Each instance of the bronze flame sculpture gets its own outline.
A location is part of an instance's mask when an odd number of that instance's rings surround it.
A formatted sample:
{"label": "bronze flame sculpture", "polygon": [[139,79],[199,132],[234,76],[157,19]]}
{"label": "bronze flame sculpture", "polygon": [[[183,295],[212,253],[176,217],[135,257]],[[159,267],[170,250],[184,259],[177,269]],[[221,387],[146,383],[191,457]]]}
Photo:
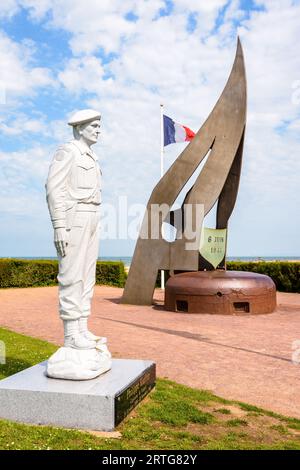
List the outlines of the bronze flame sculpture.
{"label": "bronze flame sculpture", "polygon": [[[220,97],[208,118],[184,150],[157,184],[152,193],[148,202],[121,303],[151,305],[157,276],[159,269],[170,270],[199,271],[199,245],[203,218],[211,209],[218,199],[217,209],[216,228],[227,228],[228,220],[234,207],[238,190],[241,167],[246,121],[246,107],[247,99],[246,78],[243,53],[241,44],[238,38],[235,60],[227,83]],[[174,214],[165,215],[158,213],[156,207],[165,204],[171,207],[180,192],[209,151],[208,158],[193,186],[186,195],[180,210],[184,221],[187,204],[192,208],[192,219],[195,220],[196,206],[202,204],[204,209],[193,238],[187,238],[184,226],[182,233],[174,222]],[[169,221],[179,230],[178,237],[175,241],[170,243],[162,237],[161,228],[164,221]],[[194,243],[194,249],[185,249],[187,243]],[[152,231],[159,234],[156,239],[151,238]]]}

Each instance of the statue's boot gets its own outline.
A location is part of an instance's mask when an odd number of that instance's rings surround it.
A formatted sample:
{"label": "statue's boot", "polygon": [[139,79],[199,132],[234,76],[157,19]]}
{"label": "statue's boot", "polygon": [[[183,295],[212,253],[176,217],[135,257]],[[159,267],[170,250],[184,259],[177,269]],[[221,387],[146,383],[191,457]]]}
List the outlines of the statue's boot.
{"label": "statue's boot", "polygon": [[96,342],[100,340],[102,338],[99,336],[97,336],[92,333],[88,330],[88,317],[82,317],[78,320],[79,326],[79,330],[81,335],[88,340]]}
{"label": "statue's boot", "polygon": [[111,354],[109,350],[108,351],[107,342],[107,338],[105,337],[101,337],[101,339],[96,342],[96,349],[103,354],[110,358],[111,358]]}
{"label": "statue's boot", "polygon": [[96,341],[91,340],[81,333],[79,329],[79,320],[64,320],[64,346],[72,348],[81,350],[90,349],[94,349],[96,346]]}

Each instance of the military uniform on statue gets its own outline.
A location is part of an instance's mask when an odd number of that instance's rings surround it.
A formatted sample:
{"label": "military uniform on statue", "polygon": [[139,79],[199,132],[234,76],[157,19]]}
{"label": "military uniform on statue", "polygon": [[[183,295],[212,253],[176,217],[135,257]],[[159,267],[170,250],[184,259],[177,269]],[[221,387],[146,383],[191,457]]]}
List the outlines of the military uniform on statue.
{"label": "military uniform on statue", "polygon": [[54,230],[54,241],[59,261],[59,313],[64,325],[64,347],[59,349],[48,361],[47,368],[47,375],[51,377],[68,379],[81,380],[93,378],[105,372],[111,368],[111,356],[106,345],[106,338],[101,338],[88,330],[88,321],[91,311],[91,302],[94,290],[96,266],[99,245],[101,190],[101,173],[96,155],[90,147],[97,142],[100,131],[100,114],[93,110],[83,110],[74,114],[68,124],[73,127],[74,139],[58,148],[51,164],[46,185],[48,206]]}

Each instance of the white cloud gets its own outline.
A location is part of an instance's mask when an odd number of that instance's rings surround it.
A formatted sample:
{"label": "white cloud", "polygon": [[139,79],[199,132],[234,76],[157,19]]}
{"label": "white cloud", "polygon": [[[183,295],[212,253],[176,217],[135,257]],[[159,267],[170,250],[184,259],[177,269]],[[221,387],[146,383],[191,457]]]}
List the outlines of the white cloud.
{"label": "white cloud", "polygon": [[[158,18],[158,13],[165,3],[159,0],[142,1],[54,0],[22,0],[21,5],[31,7],[31,17],[40,21],[51,10],[52,27],[62,29],[71,34],[70,44],[73,54],[60,68],[56,78],[70,94],[70,112],[73,108],[72,99],[82,97],[82,107],[89,106],[100,110],[103,116],[101,141],[97,148],[103,169],[104,199],[108,202],[115,202],[117,195],[127,194],[131,202],[145,202],[159,177],[159,103],[165,103],[165,112],[176,120],[197,130],[209,114],[224,86],[231,68],[235,50],[236,20],[242,23],[238,29],[244,49],[248,84],[248,118],[243,169],[237,208],[232,219],[234,230],[230,240],[232,251],[242,246],[241,236],[250,248],[259,222],[262,233],[269,230],[279,213],[283,224],[290,224],[293,231],[300,228],[295,213],[299,205],[298,177],[300,169],[298,132],[299,128],[300,106],[292,99],[294,83],[299,80],[300,60],[297,48],[300,37],[299,22],[300,6],[290,1],[256,0],[266,11],[243,12],[239,1],[231,0],[224,12],[224,21],[217,31],[213,30],[221,8],[228,4],[224,1],[175,0],[173,12],[168,16]],[[33,77],[32,90],[49,80],[48,70],[35,68],[35,73],[28,79],[32,65],[24,52],[32,49],[27,45],[16,45],[6,37],[6,42],[0,51],[5,51],[6,62],[14,89],[19,93],[23,93]],[[56,142],[65,140],[71,136],[63,109],[61,120],[51,122],[44,132]],[[166,148],[165,157],[166,166],[170,165],[184,146],[174,145]],[[98,52],[101,47],[106,53],[116,52],[114,59],[107,63]],[[195,12],[196,25],[193,31],[187,31],[189,14]],[[4,122],[4,133],[15,133],[18,125]],[[29,132],[39,128],[35,117],[26,124]],[[127,21],[123,16],[132,11],[138,18],[136,22]],[[26,153],[28,167],[33,156]],[[275,236],[279,247],[281,240]],[[257,238],[257,247],[262,246]]]}
{"label": "white cloud", "polygon": [[[70,44],[73,54],[77,55],[94,53],[101,48],[107,53],[120,51],[123,42],[135,39],[137,31],[136,26],[142,31],[145,25],[153,24],[153,20],[159,18],[159,12],[165,10],[167,6],[164,0],[87,0],[83,2],[79,0],[19,0],[23,6],[29,8],[32,18],[41,20],[47,12],[51,12],[52,19],[49,23],[50,26],[63,29],[71,33]],[[173,20],[177,15],[181,15],[186,26],[189,13],[196,13],[198,22],[198,34],[204,37],[214,26],[220,9],[227,4],[227,0],[177,0],[173,2],[174,13],[170,16]],[[136,16],[136,22],[128,21],[125,16],[130,13]]]}
{"label": "white cloud", "polygon": [[[51,142],[48,148],[44,148],[45,155],[50,155],[54,152],[55,146],[59,145],[64,142],[68,141],[72,136],[70,128],[67,124],[67,115],[64,119],[56,120],[48,120],[46,115],[40,112],[36,114],[34,118],[29,118],[25,113],[13,111],[4,116],[0,117],[0,134],[11,139],[11,144],[14,138],[23,143],[23,146],[28,145],[32,145],[32,142],[38,142],[46,137],[46,142]],[[11,159],[7,156],[6,163],[6,167],[10,166]],[[26,156],[27,154],[27,150],[25,150]],[[31,171],[30,166],[29,167],[29,171]]]}
{"label": "white cloud", "polygon": [[271,10],[275,10],[279,11],[282,9],[286,9],[294,6],[296,1],[292,0],[255,0],[255,3],[259,6],[261,6],[265,8],[270,11]]}
{"label": "white cloud", "polygon": [[208,1],[190,0],[175,0],[174,3],[175,9],[180,10],[187,10],[199,12],[200,11],[207,12],[205,13],[215,12],[227,4],[227,0],[212,0]]}
{"label": "white cloud", "polygon": [[[32,18],[36,20],[41,20],[47,12],[51,9],[53,2],[53,0],[18,0],[18,3],[24,8],[28,9],[29,13],[31,17]],[[71,4],[69,1],[69,5],[71,6]]]}
{"label": "white cloud", "polygon": [[51,136],[53,143],[54,147],[56,144],[56,146],[64,142],[67,142],[71,137],[70,127],[67,123],[67,119],[65,118],[66,119],[54,120],[50,121],[48,124],[48,131],[47,135]]}
{"label": "white cloud", "polygon": [[0,213],[11,213],[17,215],[27,215],[37,217],[41,210],[45,211],[46,205],[45,203],[44,186],[48,169],[49,161],[48,151],[40,146],[36,146],[27,150],[15,152],[0,152],[0,177],[1,181],[0,190]]}
{"label": "white cloud", "polygon": [[4,18],[8,19],[13,17],[19,10],[18,0],[2,0],[0,4],[0,18]]}
{"label": "white cloud", "polygon": [[[176,119],[196,129],[207,116],[224,86],[233,60],[235,40],[232,36],[235,21],[244,17],[234,1],[226,12],[223,26],[216,35],[210,37],[204,42],[199,39],[208,31],[199,23],[193,34],[188,34],[186,30],[187,14],[183,12],[151,22],[142,19],[135,26],[135,33],[109,67],[115,78],[108,87],[105,82],[99,83],[98,99],[93,100],[92,105],[101,107],[106,122],[103,135],[104,172],[107,176],[107,185],[113,180],[115,192],[126,193],[134,200],[146,200],[159,176],[159,104],[162,100],[166,105],[166,112]],[[291,130],[300,110],[292,101],[292,82],[298,78],[299,59],[295,45],[299,42],[298,18],[300,13],[299,6],[287,3],[274,6],[268,4],[268,10],[252,13],[248,20],[244,20],[240,31],[244,48],[248,83],[248,120],[243,171],[239,197],[245,207],[242,214],[237,207],[240,219],[245,221],[242,229],[237,225],[231,240],[231,253],[240,245],[240,233],[250,244],[257,228],[256,224],[247,225],[245,214],[252,220],[261,224],[261,230],[268,233],[272,215],[277,228],[275,218],[279,213],[283,224],[298,224],[290,215],[296,211],[299,203],[298,180],[300,165],[298,156],[299,138],[295,133],[279,131],[288,121]],[[179,152],[179,147],[166,148],[166,163],[170,164]],[[280,251],[280,241],[277,237],[277,245],[270,243],[270,249]],[[214,23],[217,12],[207,21],[210,26]],[[263,247],[257,239],[257,250],[263,253]],[[188,4],[188,8],[192,9],[194,5]],[[119,173],[116,168],[123,168]],[[110,190],[110,198],[114,197]]]}
{"label": "white cloud", "polygon": [[0,78],[1,86],[5,90],[5,94],[8,100],[17,96],[31,95],[36,88],[48,86],[53,84],[53,80],[50,73],[49,69],[42,67],[37,67],[31,64],[32,52],[31,47],[33,43],[17,43],[15,42],[2,32],[0,32],[0,53],[1,73]]}
{"label": "white cloud", "polygon": [[102,80],[104,74],[104,70],[100,62],[96,57],[91,56],[89,57],[85,57],[81,59],[71,59],[67,64],[63,71],[59,73],[58,77],[61,82],[67,89],[71,93],[76,93],[81,92],[84,90],[88,92],[99,92],[99,86]]}
{"label": "white cloud", "polygon": [[15,112],[8,121],[7,116],[0,118],[0,132],[7,136],[19,136],[21,135],[25,136],[29,133],[36,134],[47,134],[47,128],[46,124],[41,117],[38,119],[30,119],[25,115],[27,114],[19,113],[16,116]]}
{"label": "white cloud", "polygon": [[30,8],[31,16],[36,19],[41,19],[46,12],[51,10],[52,19],[50,24],[54,27],[63,29],[71,33],[72,37],[70,43],[74,54],[89,54],[100,48],[104,49],[106,53],[118,50],[122,39],[129,36],[134,31],[134,23],[126,20],[125,14],[132,12],[145,18],[152,19],[165,4],[163,0],[100,0],[86,0],[85,2],[73,0],[44,0],[40,6],[40,0],[20,0],[23,6]]}

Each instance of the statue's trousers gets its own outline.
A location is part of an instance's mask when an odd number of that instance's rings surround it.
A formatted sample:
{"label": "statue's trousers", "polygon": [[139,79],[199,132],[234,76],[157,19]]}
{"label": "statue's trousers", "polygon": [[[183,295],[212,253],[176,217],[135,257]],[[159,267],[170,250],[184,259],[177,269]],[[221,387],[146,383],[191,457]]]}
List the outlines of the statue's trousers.
{"label": "statue's trousers", "polygon": [[98,256],[99,244],[100,220],[99,210],[89,210],[89,204],[84,210],[77,210],[74,217],[72,228],[68,230],[69,236],[65,257],[59,257],[59,273],[58,277],[59,287],[59,306],[60,318],[63,320],[75,320],[81,317],[88,317],[91,309],[91,301],[95,284],[95,280],[96,264]]}

